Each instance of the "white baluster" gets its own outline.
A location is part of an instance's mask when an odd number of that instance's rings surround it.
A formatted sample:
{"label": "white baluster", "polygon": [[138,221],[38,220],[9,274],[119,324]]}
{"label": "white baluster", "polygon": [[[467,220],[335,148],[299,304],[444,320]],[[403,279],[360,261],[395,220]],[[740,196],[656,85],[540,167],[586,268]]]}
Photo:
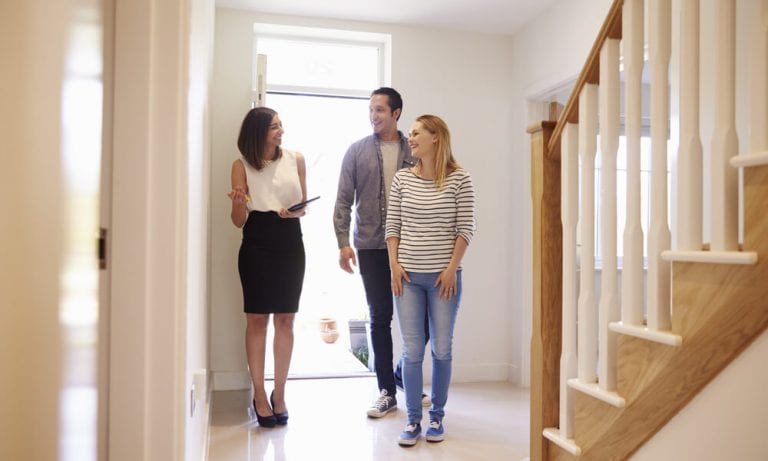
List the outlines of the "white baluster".
{"label": "white baluster", "polygon": [[643,63],[644,59],[644,0],[626,0],[623,7],[623,36],[625,87],[625,121],[627,168],[627,197],[626,220],[624,232],[624,250],[622,272],[622,289],[621,296],[622,324],[639,326],[644,323],[643,307],[644,292],[643,287],[643,233],[641,215],[641,149],[640,144],[642,115],[641,108]]}
{"label": "white baluster", "polygon": [[595,285],[595,263],[594,259],[595,231],[594,227],[595,215],[595,185],[594,176],[597,129],[597,84],[585,84],[579,97],[579,154],[581,161],[581,191],[579,221],[581,240],[580,263],[580,289],[578,303],[578,377],[581,382],[594,383],[597,379],[596,369],[597,363],[597,315]]}
{"label": "white baluster", "polygon": [[729,165],[730,159],[738,154],[738,141],[735,124],[735,2],[731,0],[719,0],[717,17],[716,88],[715,125],[712,143],[711,188],[711,251],[738,251],[738,177],[737,170]]}
{"label": "white baluster", "polygon": [[600,390],[614,390],[616,386],[616,346],[615,335],[609,331],[609,323],[619,320],[617,276],[617,194],[616,187],[617,175],[616,171],[619,130],[619,40],[609,38],[603,45],[600,53],[599,120],[601,147],[601,245],[602,253],[601,292],[599,306],[598,337],[599,349],[598,355],[599,359],[598,379]]}
{"label": "white baluster", "polygon": [[648,237],[648,327],[653,330],[669,330],[671,326],[670,311],[670,263],[661,259],[661,252],[669,249],[671,238],[668,222],[667,201],[667,143],[669,127],[668,72],[671,49],[671,9],[669,0],[649,0],[649,23],[650,27],[649,48],[649,62],[651,73],[651,147],[652,151],[651,166],[651,219]]}
{"label": "white baluster", "polygon": [[768,150],[768,0],[763,0],[758,8],[758,12],[752,20],[751,58],[750,103],[750,152],[755,153]]}
{"label": "white baluster", "polygon": [[560,421],[559,426],[560,434],[567,438],[573,438],[574,406],[570,398],[570,389],[567,385],[567,380],[577,376],[577,298],[578,294],[577,283],[577,260],[578,186],[578,125],[568,123],[563,130],[561,145],[561,217],[563,229],[563,249],[562,346],[560,365]]}
{"label": "white baluster", "polygon": [[702,244],[703,183],[702,148],[699,126],[699,0],[683,0],[681,7],[680,94],[680,141],[678,153],[677,181],[678,185],[677,198],[677,217],[676,230],[678,250],[702,250]]}

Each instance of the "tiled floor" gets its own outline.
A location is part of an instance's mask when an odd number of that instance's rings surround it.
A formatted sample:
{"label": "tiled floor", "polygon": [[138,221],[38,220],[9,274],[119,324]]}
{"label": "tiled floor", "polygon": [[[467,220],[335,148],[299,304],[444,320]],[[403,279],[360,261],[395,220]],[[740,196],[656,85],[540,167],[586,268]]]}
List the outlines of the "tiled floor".
{"label": "tiled floor", "polygon": [[422,438],[416,446],[405,448],[397,445],[396,440],[406,421],[403,395],[398,393],[398,410],[380,419],[368,419],[364,411],[376,395],[375,378],[371,377],[289,380],[287,391],[290,418],[288,426],[269,429],[257,426],[249,407],[249,391],[218,391],[213,394],[209,448],[209,461],[345,460],[366,461],[391,460],[504,460],[519,461],[528,457],[529,425],[529,391],[506,383],[482,383],[452,384],[445,416],[446,440],[440,443],[429,443]]}

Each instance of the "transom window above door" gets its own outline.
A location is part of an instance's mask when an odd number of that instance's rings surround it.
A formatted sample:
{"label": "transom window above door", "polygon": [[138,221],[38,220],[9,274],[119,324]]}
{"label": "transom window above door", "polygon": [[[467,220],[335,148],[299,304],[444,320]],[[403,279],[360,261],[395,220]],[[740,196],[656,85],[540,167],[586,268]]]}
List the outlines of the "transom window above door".
{"label": "transom window above door", "polygon": [[389,35],[361,32],[344,31],[263,24],[255,24],[255,54],[267,55],[268,69],[267,92],[294,93],[344,96],[367,97],[372,89],[378,87],[382,81],[389,81],[386,56],[389,52]]}

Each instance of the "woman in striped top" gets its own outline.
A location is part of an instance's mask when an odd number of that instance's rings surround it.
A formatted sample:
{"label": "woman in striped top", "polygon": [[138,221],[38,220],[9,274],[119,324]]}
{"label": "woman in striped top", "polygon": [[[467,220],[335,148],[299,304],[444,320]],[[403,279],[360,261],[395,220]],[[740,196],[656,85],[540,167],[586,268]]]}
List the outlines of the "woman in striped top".
{"label": "woman in striped top", "polygon": [[400,170],[395,174],[390,191],[385,234],[392,276],[392,286],[403,342],[403,374],[408,422],[398,441],[402,445],[414,445],[420,437],[422,413],[421,398],[425,335],[424,319],[428,317],[432,358],[432,405],[429,411],[429,426],[426,432],[426,440],[436,442],[444,439],[443,419],[452,369],[452,337],[462,291],[461,261],[475,231],[474,192],[470,174],[460,167],[452,155],[449,130],[443,120],[433,115],[421,115],[412,125],[409,141],[413,156],[418,160],[414,167]]}

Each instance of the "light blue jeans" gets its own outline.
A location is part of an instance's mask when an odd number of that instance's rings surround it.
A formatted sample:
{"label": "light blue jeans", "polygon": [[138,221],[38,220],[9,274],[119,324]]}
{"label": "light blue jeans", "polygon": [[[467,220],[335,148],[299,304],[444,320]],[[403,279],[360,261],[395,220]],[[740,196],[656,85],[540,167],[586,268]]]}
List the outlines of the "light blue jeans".
{"label": "light blue jeans", "polygon": [[432,363],[432,406],[429,412],[430,420],[443,420],[452,370],[452,349],[453,333],[462,291],[461,271],[457,271],[456,294],[449,299],[440,299],[439,288],[434,286],[439,273],[408,273],[411,282],[403,281],[403,292],[401,296],[394,298],[403,342],[403,378],[407,409],[408,423],[420,423],[422,418],[421,394],[423,387],[423,372],[422,367],[425,350],[425,318],[428,318]]}

